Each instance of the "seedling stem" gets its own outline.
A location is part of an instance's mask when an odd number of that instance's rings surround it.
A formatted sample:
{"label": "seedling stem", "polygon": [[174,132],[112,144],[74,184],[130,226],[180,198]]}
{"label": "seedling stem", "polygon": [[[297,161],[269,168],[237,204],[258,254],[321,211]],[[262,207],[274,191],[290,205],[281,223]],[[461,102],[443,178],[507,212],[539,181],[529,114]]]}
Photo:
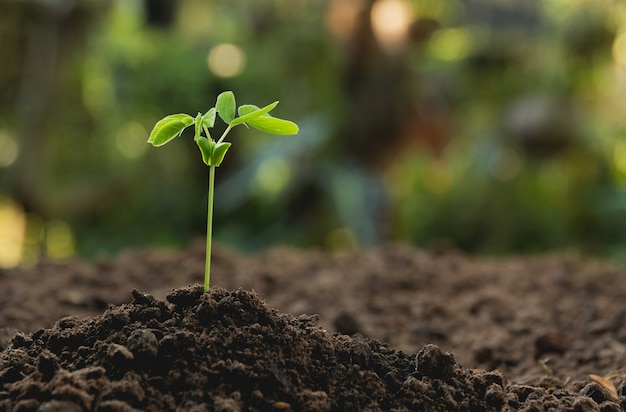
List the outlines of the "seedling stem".
{"label": "seedling stem", "polygon": [[205,268],[204,289],[204,293],[208,292],[210,284],[211,257],[212,235],[213,207],[215,172],[216,166],[210,166],[209,177],[207,216],[207,228],[206,245]]}

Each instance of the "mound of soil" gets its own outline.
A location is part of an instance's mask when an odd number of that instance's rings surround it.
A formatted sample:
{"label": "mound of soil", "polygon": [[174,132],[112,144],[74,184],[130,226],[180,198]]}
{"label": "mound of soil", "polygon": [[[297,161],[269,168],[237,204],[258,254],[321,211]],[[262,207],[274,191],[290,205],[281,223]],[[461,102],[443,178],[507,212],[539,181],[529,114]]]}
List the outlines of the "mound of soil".
{"label": "mound of soil", "polygon": [[626,312],[626,274],[606,263],[589,261],[575,255],[497,260],[471,258],[455,252],[422,251],[403,246],[353,254],[335,255],[279,249],[257,256],[243,256],[217,249],[214,254],[213,281],[216,286],[206,295],[199,286],[176,287],[201,280],[203,267],[202,241],[183,251],[139,251],[95,263],[75,261],[62,263],[43,261],[34,267],[0,271],[0,326],[2,330],[0,361],[0,411],[105,411],[162,410],[199,411],[331,411],[367,410],[492,411],[621,411],[626,407],[626,329],[622,326]]}

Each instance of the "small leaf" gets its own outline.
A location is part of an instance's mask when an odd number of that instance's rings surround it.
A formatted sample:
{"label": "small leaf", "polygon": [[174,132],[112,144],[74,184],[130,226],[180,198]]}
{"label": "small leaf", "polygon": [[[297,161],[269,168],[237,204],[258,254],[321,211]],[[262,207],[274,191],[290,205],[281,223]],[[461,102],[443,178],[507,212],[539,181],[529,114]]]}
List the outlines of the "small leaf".
{"label": "small leaf", "polygon": [[216,144],[212,139],[208,139],[204,137],[195,140],[201,152],[203,161],[206,165],[211,166],[211,160]]}
{"label": "small leaf", "polygon": [[215,107],[217,112],[223,121],[230,125],[234,118],[235,114],[236,104],[234,95],[232,91],[227,91],[218,95],[216,105]]}
{"label": "small leaf", "polygon": [[211,165],[214,166],[220,166],[223,160],[228,149],[230,148],[231,144],[230,142],[222,142],[216,145],[212,155],[211,161]]}
{"label": "small leaf", "polygon": [[196,140],[202,137],[202,131],[204,130],[206,137],[206,138],[210,139],[211,137],[209,131],[208,133],[208,128],[204,128],[202,127],[204,126],[206,127],[205,117],[199,113],[198,114],[195,120],[195,133],[194,140]]}
{"label": "small leaf", "polygon": [[194,140],[200,139],[202,130],[203,117],[199,112],[195,119],[194,124],[195,122],[195,131]]}
{"label": "small leaf", "polygon": [[258,106],[254,105],[242,105],[238,108],[238,112],[239,116],[244,116],[255,111],[260,109]]}
{"label": "small leaf", "polygon": [[277,135],[290,135],[297,134],[299,130],[298,126],[294,123],[290,121],[272,117],[267,115],[265,116],[261,116],[251,121],[248,121],[247,124],[259,130],[269,133]]}
{"label": "small leaf", "polygon": [[216,111],[215,107],[213,107],[206,112],[203,117],[203,126],[206,126],[207,128],[211,128],[214,126],[216,115]]}
{"label": "small leaf", "polygon": [[194,123],[194,118],[186,114],[172,114],[174,115],[169,115],[157,122],[150,134],[148,142],[157,147],[161,146],[167,143],[171,140],[180,135],[185,128]]}
{"label": "small leaf", "polygon": [[273,103],[262,108],[252,105],[243,105],[238,108],[239,117],[235,119],[231,122],[231,126],[233,126],[251,121],[255,119],[268,113],[278,105],[278,101]]}

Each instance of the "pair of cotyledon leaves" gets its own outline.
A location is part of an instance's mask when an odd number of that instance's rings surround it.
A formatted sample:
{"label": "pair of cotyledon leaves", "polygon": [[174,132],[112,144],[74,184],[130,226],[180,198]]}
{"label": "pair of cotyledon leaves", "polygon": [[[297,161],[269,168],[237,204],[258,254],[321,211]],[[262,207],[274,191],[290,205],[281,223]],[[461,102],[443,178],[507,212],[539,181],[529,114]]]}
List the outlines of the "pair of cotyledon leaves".
{"label": "pair of cotyledon leaves", "polygon": [[[237,109],[238,117],[235,117],[236,103],[233,92],[228,91],[220,94],[217,99],[215,107],[211,108],[203,115],[199,113],[195,118],[186,114],[178,114],[168,115],[156,123],[147,141],[156,147],[161,146],[181,135],[184,129],[195,124],[195,135],[194,139],[200,149],[204,163],[210,166],[219,166],[232,143],[223,141],[227,131],[217,142],[211,138],[208,130],[214,126],[216,114],[228,125],[228,130],[240,124],[244,124],[265,132],[277,135],[290,135],[298,133],[298,126],[290,121],[273,117],[268,113],[277,106],[278,101],[261,108],[254,105],[242,105]],[[201,134],[204,129],[206,136]]]}

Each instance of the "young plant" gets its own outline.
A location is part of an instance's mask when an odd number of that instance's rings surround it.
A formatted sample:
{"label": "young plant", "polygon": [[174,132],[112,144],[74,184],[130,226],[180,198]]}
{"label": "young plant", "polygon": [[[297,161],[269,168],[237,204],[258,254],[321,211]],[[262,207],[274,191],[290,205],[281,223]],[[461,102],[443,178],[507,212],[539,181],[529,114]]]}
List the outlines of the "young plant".
{"label": "young plant", "polygon": [[[205,114],[198,113],[195,118],[186,114],[178,114],[168,115],[156,123],[147,141],[156,147],[162,146],[182,134],[183,130],[194,124],[195,133],[194,139],[201,153],[203,161],[209,168],[206,256],[204,291],[208,293],[210,282],[211,247],[212,233],[213,205],[215,170],[222,162],[232,143],[224,141],[226,137],[233,127],[243,124],[271,134],[280,135],[292,135],[298,133],[298,126],[293,122],[273,117],[268,113],[277,106],[278,101],[261,108],[253,105],[240,105],[236,111],[236,103],[234,94],[229,90],[218,95],[215,107],[210,108]],[[227,125],[225,130],[217,141],[210,136],[209,129],[214,127],[217,114]]]}

